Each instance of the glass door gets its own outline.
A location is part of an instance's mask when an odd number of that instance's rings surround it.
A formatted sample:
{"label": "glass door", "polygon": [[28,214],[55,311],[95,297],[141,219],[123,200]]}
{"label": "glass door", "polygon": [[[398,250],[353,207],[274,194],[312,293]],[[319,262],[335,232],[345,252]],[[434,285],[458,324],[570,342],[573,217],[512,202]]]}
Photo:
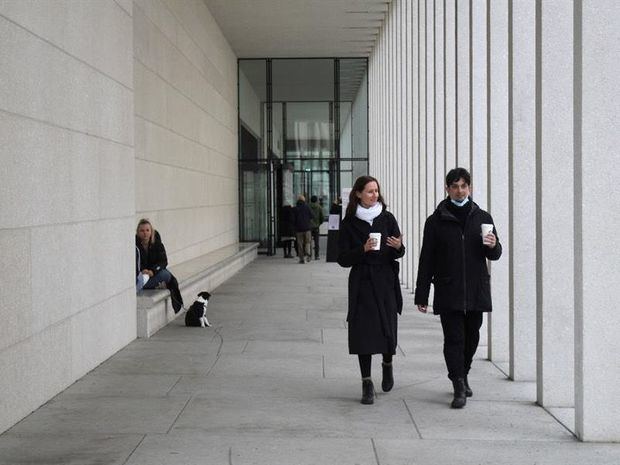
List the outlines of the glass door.
{"label": "glass door", "polygon": [[243,59],[239,60],[239,156],[240,240],[258,242],[260,253],[274,254],[280,239],[279,217],[283,206],[294,206],[299,195],[303,195],[308,203],[314,195],[327,214],[332,203],[339,199],[341,187],[350,187],[356,176],[367,173],[367,120],[366,59]]}

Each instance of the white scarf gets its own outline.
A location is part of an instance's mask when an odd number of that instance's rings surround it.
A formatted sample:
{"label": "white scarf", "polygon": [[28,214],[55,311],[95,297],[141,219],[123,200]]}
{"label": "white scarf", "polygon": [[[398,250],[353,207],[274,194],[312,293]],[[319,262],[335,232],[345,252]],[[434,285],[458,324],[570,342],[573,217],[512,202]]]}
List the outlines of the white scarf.
{"label": "white scarf", "polygon": [[377,202],[375,205],[368,208],[364,208],[361,204],[358,204],[356,211],[356,217],[362,220],[368,222],[372,226],[374,219],[382,213],[383,209],[383,205],[381,202]]}

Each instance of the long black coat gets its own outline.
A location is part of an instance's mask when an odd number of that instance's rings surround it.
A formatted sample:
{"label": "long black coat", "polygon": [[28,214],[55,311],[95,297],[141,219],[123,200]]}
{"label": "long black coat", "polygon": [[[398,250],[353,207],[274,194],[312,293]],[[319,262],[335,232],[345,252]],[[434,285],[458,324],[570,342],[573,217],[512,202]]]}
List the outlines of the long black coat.
{"label": "long black coat", "polygon": [[[457,219],[447,208],[448,199],[444,199],[438,206],[434,213],[426,219],[422,248],[420,255],[415,295],[415,305],[427,305],[430,288],[430,284],[434,283],[434,293],[433,312],[437,314],[460,311],[475,311],[490,312],[492,308],[490,286],[490,278],[486,260],[498,260],[503,252],[498,237],[496,245],[493,250],[482,244],[481,223],[494,224],[491,215],[472,202],[471,210],[466,220],[464,230]],[[497,236],[495,227],[492,232]]]}
{"label": "long black coat", "polygon": [[280,223],[280,237],[295,237],[295,217],[293,207],[286,205],[281,208]]}
{"label": "long black coat", "polygon": [[[401,236],[397,222],[393,215],[385,210],[374,219],[372,227],[369,223],[356,217],[346,217],[341,224],[339,234],[339,250],[338,263],[344,267],[352,267],[349,275],[348,290],[349,301],[347,319],[348,325],[349,353],[354,354],[375,354],[379,353],[394,354],[397,342],[397,314],[401,313],[403,304],[398,273],[400,264],[395,260],[405,255],[405,246],[398,250],[386,245],[387,236]],[[368,238],[370,232],[381,232],[381,246],[379,251],[364,252],[364,245]]]}

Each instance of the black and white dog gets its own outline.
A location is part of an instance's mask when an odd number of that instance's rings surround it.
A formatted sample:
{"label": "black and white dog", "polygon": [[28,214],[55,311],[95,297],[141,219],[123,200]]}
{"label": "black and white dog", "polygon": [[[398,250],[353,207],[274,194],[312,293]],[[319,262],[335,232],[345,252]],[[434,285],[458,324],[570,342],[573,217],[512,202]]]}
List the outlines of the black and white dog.
{"label": "black and white dog", "polygon": [[205,291],[198,293],[198,297],[188,309],[185,315],[185,322],[186,326],[201,327],[210,327],[210,324],[207,318],[207,308],[209,299],[211,294]]}

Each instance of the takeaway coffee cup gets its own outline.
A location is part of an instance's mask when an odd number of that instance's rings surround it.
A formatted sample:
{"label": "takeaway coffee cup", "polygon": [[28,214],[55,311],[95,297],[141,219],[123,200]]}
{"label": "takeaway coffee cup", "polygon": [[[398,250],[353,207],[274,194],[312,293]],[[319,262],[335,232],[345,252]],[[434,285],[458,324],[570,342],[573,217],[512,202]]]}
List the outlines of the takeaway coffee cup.
{"label": "takeaway coffee cup", "polygon": [[369,234],[369,237],[373,239],[376,239],[376,244],[373,249],[374,250],[380,250],[381,235],[382,234],[377,232],[373,232]]}
{"label": "takeaway coffee cup", "polygon": [[482,225],[481,223],[481,235],[484,241],[484,237],[493,231],[493,224],[487,224],[483,223]]}

